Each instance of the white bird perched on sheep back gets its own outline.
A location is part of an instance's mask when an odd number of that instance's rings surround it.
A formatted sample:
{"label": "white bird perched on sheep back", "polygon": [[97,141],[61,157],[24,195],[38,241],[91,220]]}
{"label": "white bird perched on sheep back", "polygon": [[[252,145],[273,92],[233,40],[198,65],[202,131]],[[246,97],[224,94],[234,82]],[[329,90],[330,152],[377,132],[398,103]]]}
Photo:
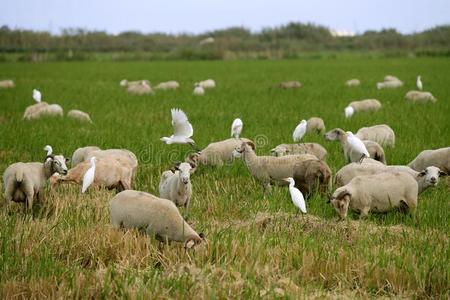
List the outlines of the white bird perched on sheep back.
{"label": "white bird perched on sheep back", "polygon": [[52,154],[53,150],[51,146],[50,145],[46,145],[43,150],[47,151],[47,156],[50,156]]}
{"label": "white bird perched on sheep back", "polygon": [[241,119],[240,118],[236,118],[233,122],[231,128],[231,136],[237,139],[238,139],[242,131],[243,127],[243,123]]}
{"label": "white bird perched on sheep back", "polygon": [[352,132],[351,131],[347,131],[348,136],[347,139],[348,142],[351,148],[356,152],[361,154],[361,157],[359,161],[361,163],[364,158],[370,158],[370,155],[364,144],[358,137],[354,136]]}
{"label": "white bird perched on sheep back", "polygon": [[90,158],[91,166],[86,172],[83,178],[82,191],[82,193],[86,193],[85,192],[94,181],[95,175],[96,163],[95,165],[96,158],[94,157]]}
{"label": "white bird perched on sheep back", "polygon": [[40,91],[36,89],[33,89],[33,93],[32,95],[34,100],[38,103],[40,103],[41,102],[41,98],[42,96]]}
{"label": "white bird perched on sheep back", "polygon": [[289,190],[291,197],[292,201],[296,207],[298,207],[302,213],[307,213],[304,197],[300,190],[295,187],[295,182],[293,178],[292,177],[288,177],[283,180],[289,182]]}
{"label": "white bird perched on sheep back", "polygon": [[189,121],[187,116],[182,110],[173,108],[175,109],[171,109],[172,119],[172,125],[174,130],[174,134],[169,137],[163,137],[159,139],[167,144],[190,144],[195,149],[195,143],[193,139],[190,138],[193,136],[193,127]]}
{"label": "white bird perched on sheep back", "polygon": [[354,113],[354,108],[350,106],[347,106],[345,109],[345,117],[348,118],[352,117],[352,116]]}
{"label": "white bird perched on sheep back", "polygon": [[295,129],[293,133],[293,138],[294,142],[300,141],[305,134],[306,132],[307,126],[307,122],[306,120],[302,120]]}
{"label": "white bird perched on sheep back", "polygon": [[423,89],[423,85],[421,80],[421,76],[419,75],[417,78],[416,84],[418,89],[421,90]]}

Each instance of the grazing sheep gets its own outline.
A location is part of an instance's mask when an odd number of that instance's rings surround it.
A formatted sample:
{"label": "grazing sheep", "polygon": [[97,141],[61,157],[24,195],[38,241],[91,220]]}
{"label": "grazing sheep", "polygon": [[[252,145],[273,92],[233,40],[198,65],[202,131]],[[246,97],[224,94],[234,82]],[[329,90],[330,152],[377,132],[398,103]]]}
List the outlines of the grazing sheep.
{"label": "grazing sheep", "polygon": [[315,143],[301,143],[297,144],[281,144],[272,149],[271,150],[271,155],[274,156],[292,155],[299,154],[310,154],[316,156],[320,160],[326,160],[327,151],[324,147],[319,144]]}
{"label": "grazing sheep", "polygon": [[141,81],[137,84],[132,84],[131,86],[129,82],[127,88],[128,93],[135,95],[144,95],[148,94],[153,95],[154,93],[153,89],[151,87],[148,83],[144,81]]}
{"label": "grazing sheep", "polygon": [[34,199],[40,200],[43,199],[43,188],[48,178],[55,173],[67,174],[66,159],[61,155],[49,155],[46,158],[44,163],[35,162],[27,163],[18,162],[11,165],[6,169],[3,175],[3,183],[5,190],[5,195],[6,201],[23,202],[28,205],[29,210],[32,208]]}
{"label": "grazing sheep", "polygon": [[392,75],[387,75],[384,77],[384,81],[386,82],[389,81],[399,81],[401,80],[397,77]]}
{"label": "grazing sheep", "polygon": [[193,94],[197,96],[202,96],[206,93],[205,92],[204,88],[200,85],[196,85],[194,89]]}
{"label": "grazing sheep", "polygon": [[121,228],[130,229],[132,228],[144,230],[148,234],[154,236],[161,241],[171,241],[184,242],[186,248],[190,248],[202,241],[202,234],[198,235],[187,222],[183,218],[174,203],[170,200],[159,198],[148,193],[132,190],[128,190],[115,195],[110,202],[109,206],[110,220],[113,227],[117,229]]}
{"label": "grazing sheep", "polygon": [[87,157],[91,151],[101,150],[99,147],[95,146],[87,146],[85,147],[79,148],[75,150],[72,156],[71,163],[72,168],[76,166],[78,164],[84,161],[88,161]]}
{"label": "grazing sheep", "polygon": [[222,166],[223,164],[232,162],[234,158],[232,154],[236,147],[240,146],[243,142],[247,142],[255,151],[255,146],[254,142],[248,139],[244,138],[237,139],[231,138],[225,140],[211,143],[205,148],[199,152],[195,153],[192,153],[186,157],[185,161],[190,163],[194,165],[194,166],[203,165]]}
{"label": "grazing sheep", "polygon": [[81,121],[86,122],[92,123],[92,121],[89,115],[89,114],[86,113],[82,111],[78,110],[70,110],[67,115],[67,117]]}
{"label": "grazing sheep", "polygon": [[359,84],[361,83],[359,79],[351,79],[347,81],[346,81],[345,85],[349,87],[353,87],[361,85]]}
{"label": "grazing sheep", "polygon": [[410,91],[406,93],[405,98],[408,101],[414,102],[414,103],[418,102],[419,103],[436,102],[437,100],[430,92],[416,91]]}
{"label": "grazing sheep", "polygon": [[404,172],[384,172],[372,175],[358,176],[354,178],[346,185],[338,188],[332,195],[331,202],[336,211],[341,219],[346,219],[349,208],[360,213],[360,217],[367,217],[369,211],[382,212],[387,212],[397,208],[409,208],[410,212],[414,212],[417,206],[418,189],[418,185],[415,179],[410,175]]}
{"label": "grazing sheep", "polygon": [[160,197],[173,201],[177,206],[184,206],[185,212],[185,216],[187,216],[189,211],[190,200],[192,196],[192,185],[190,181],[190,174],[194,166],[188,163],[178,163],[170,170],[162,173],[159,188]]}
{"label": "grazing sheep", "polygon": [[419,153],[415,159],[408,164],[409,167],[417,171],[420,171],[430,166],[434,166],[440,168],[440,170],[450,175],[450,146],[445,148],[441,148],[433,150],[425,150]]}
{"label": "grazing sheep", "polygon": [[45,116],[54,116],[63,117],[63,110],[61,106],[57,104],[49,104],[45,102],[40,102],[33,105],[27,107],[24,114],[23,119],[30,120],[39,118]]}
{"label": "grazing sheep", "polygon": [[214,80],[212,79],[206,79],[208,80],[201,81],[197,83],[193,84],[196,86],[198,85],[204,89],[211,89],[216,87],[216,84]]}
{"label": "grazing sheep", "polygon": [[240,157],[242,156],[250,172],[256,179],[262,183],[265,192],[270,192],[272,184],[286,185],[286,181],[282,180],[289,177],[293,177],[294,168],[297,163],[312,159],[317,159],[317,157],[309,154],[293,155],[279,157],[267,156],[257,156],[251,146],[247,143],[244,142],[233,151],[234,157]]}
{"label": "grazing sheep", "polygon": [[328,191],[331,187],[332,181],[332,174],[331,170],[328,165],[324,161],[316,159],[311,159],[298,163],[294,166],[294,170],[293,177],[295,182],[295,186],[307,197],[314,191],[324,192]]}
{"label": "grazing sheep", "polygon": [[14,84],[13,80],[1,80],[0,83],[0,88],[6,89],[7,88],[14,88],[15,84]]}
{"label": "grazing sheep", "polygon": [[166,82],[162,82],[158,84],[155,88],[157,90],[175,90],[179,88],[180,84],[176,81],[168,81]]}
{"label": "grazing sheep", "polygon": [[374,164],[360,164],[352,163],[343,167],[336,173],[335,180],[336,186],[339,187],[343,186],[349,183],[353,178],[357,176],[372,175],[384,172],[404,172],[409,174],[418,182],[418,193],[420,194],[428,188],[437,185],[439,181],[439,176],[445,176],[445,173],[438,168],[433,166],[426,168],[420,172],[418,172],[406,166],[396,165],[387,166]]}
{"label": "grazing sheep", "polygon": [[285,81],[287,82],[282,82],[278,84],[278,87],[284,89],[296,89],[302,87],[301,83],[298,81]]}
{"label": "grazing sheep", "polygon": [[147,80],[143,80],[131,81],[131,82],[125,79],[124,78],[121,82],[120,80],[120,86],[124,87],[128,87],[134,85],[146,84],[150,86],[150,82]]}
{"label": "grazing sheep", "polygon": [[378,82],[376,85],[378,89],[383,89],[387,88],[389,89],[398,88],[402,86],[403,86],[403,82],[395,76],[388,75],[384,77],[384,82]]}
{"label": "grazing sheep", "polygon": [[311,117],[311,118],[307,120],[307,129],[306,133],[310,134],[313,133],[321,134],[325,132],[326,131],[325,126],[323,119],[322,119],[318,117]]}
{"label": "grazing sheep", "polygon": [[395,134],[392,128],[384,123],[380,125],[376,125],[369,127],[363,127],[359,129],[355,135],[362,140],[368,140],[376,142],[383,146],[388,146],[395,147]]}
{"label": "grazing sheep", "polygon": [[[355,162],[360,161],[361,155],[352,149],[348,143],[347,139],[349,135],[340,128],[335,128],[325,134],[325,139],[329,141],[339,141],[342,147],[346,161],[347,163],[351,162]],[[369,153],[370,157],[384,164],[386,161],[383,148],[377,143],[372,141],[366,140],[362,140],[365,146]],[[368,158],[365,158],[364,161],[365,163],[367,160],[372,161]]]}
{"label": "grazing sheep", "polygon": [[349,106],[353,108],[354,112],[376,111],[377,111],[382,107],[381,102],[375,99],[364,99],[366,100],[353,101],[346,107],[350,107]]}
{"label": "grazing sheep", "polygon": [[[114,189],[118,192],[129,189],[131,189],[132,175],[132,169],[121,164],[116,159],[105,157],[95,159],[96,160],[93,186],[103,186],[109,189]],[[63,176],[59,175],[52,176],[50,180],[53,187],[54,186],[60,183],[73,183],[81,185],[85,174],[91,166],[91,161],[83,161],[68,171],[66,175]]]}

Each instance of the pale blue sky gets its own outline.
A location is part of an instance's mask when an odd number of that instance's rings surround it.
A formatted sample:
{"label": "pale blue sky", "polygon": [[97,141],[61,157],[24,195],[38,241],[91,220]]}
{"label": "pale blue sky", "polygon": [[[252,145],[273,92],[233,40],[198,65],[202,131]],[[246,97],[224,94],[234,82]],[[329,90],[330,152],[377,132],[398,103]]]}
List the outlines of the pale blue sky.
{"label": "pale blue sky", "polygon": [[262,0],[194,0],[190,1],[150,0],[128,0],[124,1],[106,0],[81,0],[73,1],[51,0],[1,0],[0,25],[37,30],[50,30],[56,34],[63,28],[74,27],[102,30],[113,33],[129,30],[137,30],[143,32],[159,32],[178,33],[185,32],[196,33],[233,26],[243,26],[254,31],[260,30],[264,27],[282,25],[291,21],[302,22],[311,22],[335,29],[362,32],[366,30],[393,27],[404,33],[409,33],[444,24],[450,24],[450,0],[376,0],[372,1],[356,0],[335,1],[331,0],[276,0],[272,1]]}

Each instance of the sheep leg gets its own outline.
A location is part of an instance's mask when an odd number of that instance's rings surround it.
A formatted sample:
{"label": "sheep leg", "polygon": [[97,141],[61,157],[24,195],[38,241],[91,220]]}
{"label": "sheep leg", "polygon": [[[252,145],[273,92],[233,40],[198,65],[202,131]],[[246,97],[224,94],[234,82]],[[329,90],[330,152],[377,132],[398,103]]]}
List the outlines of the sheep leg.
{"label": "sheep leg", "polygon": [[14,192],[15,184],[13,180],[9,180],[5,188],[5,197],[7,202],[9,202],[13,201],[13,196]]}
{"label": "sheep leg", "polygon": [[360,219],[363,219],[368,217],[370,209],[371,208],[367,206],[368,207],[364,207],[362,210],[361,208],[360,215]]}
{"label": "sheep leg", "polygon": [[190,198],[188,198],[185,203],[184,206],[185,214],[184,218],[186,221],[188,216],[190,204]]}
{"label": "sheep leg", "polygon": [[264,194],[266,195],[267,194],[271,193],[272,188],[270,182],[266,183],[263,183]]}

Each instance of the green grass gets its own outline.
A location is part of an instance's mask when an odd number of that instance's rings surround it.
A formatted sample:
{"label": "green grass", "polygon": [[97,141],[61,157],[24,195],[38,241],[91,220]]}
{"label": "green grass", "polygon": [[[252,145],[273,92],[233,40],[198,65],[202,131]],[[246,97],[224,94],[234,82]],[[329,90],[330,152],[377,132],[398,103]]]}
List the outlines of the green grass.
{"label": "green grass", "polygon": [[[414,217],[395,212],[371,215],[367,220],[359,221],[354,214],[346,222],[338,222],[324,195],[316,195],[308,202],[309,216],[296,216],[287,188],[275,187],[271,195],[263,197],[261,186],[256,183],[242,161],[219,169],[205,168],[192,175],[194,191],[189,220],[197,231],[206,233],[207,242],[188,253],[178,244],[161,246],[155,239],[133,232],[116,231],[109,226],[108,203],[115,193],[103,190],[80,195],[78,186],[66,186],[47,192],[45,201],[35,206],[32,214],[23,214],[20,205],[7,206],[3,196],[0,214],[0,294],[2,298],[18,297],[177,298],[341,297],[345,298],[386,296],[391,297],[450,298],[450,231],[449,180],[443,179],[438,186],[420,195],[418,210]],[[190,150],[188,146],[163,144],[158,138],[170,134],[170,108],[179,107],[185,111],[194,127],[194,139],[201,148],[210,142],[228,138],[231,121],[238,116],[244,121],[244,136],[256,140],[260,156],[281,143],[291,142],[291,132],[302,118],[322,116],[328,129],[338,127],[354,131],[363,126],[386,123],[396,132],[396,148],[385,148],[388,164],[408,164],[421,150],[449,146],[450,138],[450,61],[444,58],[396,59],[356,59],[205,62],[33,63],[0,64],[0,79],[13,78],[17,88],[0,91],[0,171],[15,161],[41,161],[46,153],[41,149],[47,144],[52,145],[55,152],[70,156],[79,146],[94,145],[104,148],[126,148],[137,154],[140,163],[135,189],[157,194],[160,173],[176,160],[182,160]],[[26,106],[32,104],[31,92],[34,87],[41,90],[44,101],[61,104],[65,111],[75,108],[89,112],[95,124],[82,124],[66,118],[48,118],[27,122],[21,119]],[[153,96],[130,96],[117,83],[124,78],[132,80],[145,78],[154,83],[167,80],[177,80],[182,84],[179,91],[158,92]],[[343,117],[343,109],[351,100],[378,98],[384,107],[377,113],[361,113],[348,120]],[[439,101],[434,104],[414,105],[403,100],[405,92],[415,88],[415,76],[421,74],[425,88],[433,93]],[[307,136],[304,141],[321,143],[329,152],[327,161],[334,173],[345,164],[339,143],[326,142],[321,136]],[[377,90],[374,84],[389,73],[405,81],[405,87],[394,90]],[[203,97],[192,96],[193,82],[214,77],[218,86]],[[272,87],[276,82],[299,79],[304,86],[298,90],[279,90]],[[360,78],[361,87],[347,88],[343,84],[349,78]]]}

